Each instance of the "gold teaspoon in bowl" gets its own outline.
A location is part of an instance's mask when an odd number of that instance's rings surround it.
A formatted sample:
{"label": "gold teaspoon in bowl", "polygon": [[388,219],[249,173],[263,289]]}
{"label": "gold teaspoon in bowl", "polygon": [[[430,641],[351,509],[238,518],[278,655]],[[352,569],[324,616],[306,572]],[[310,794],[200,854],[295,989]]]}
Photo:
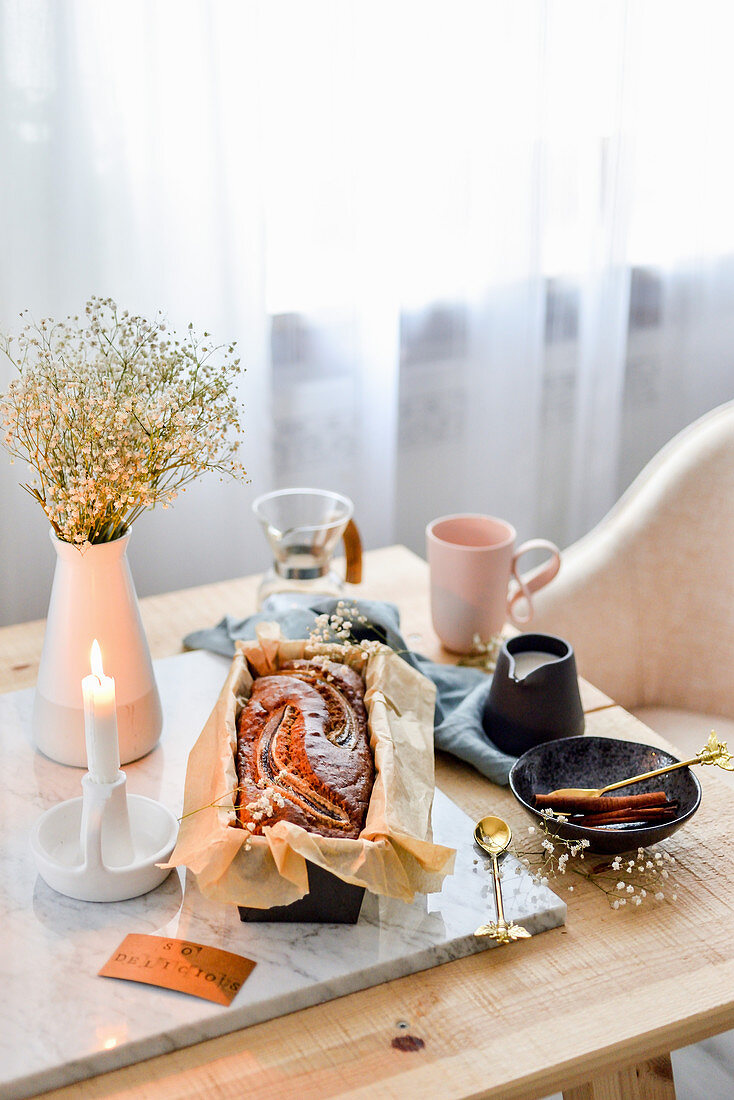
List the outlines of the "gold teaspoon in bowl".
{"label": "gold teaspoon in bowl", "polygon": [[610,791],[618,789],[685,767],[698,764],[705,765],[716,765],[728,771],[734,770],[734,756],[728,752],[726,742],[719,742],[715,732],[711,731],[707,745],[693,758],[670,765],[595,789],[577,788],[561,788],[542,795],[542,803],[547,806],[553,797],[592,797],[601,796]]}
{"label": "gold teaspoon in bowl", "polygon": [[506,822],[495,816],[486,816],[477,823],[474,830],[474,837],[477,844],[491,856],[494,887],[497,915],[497,921],[482,925],[475,931],[474,936],[487,936],[494,939],[500,944],[505,944],[520,938],[529,938],[531,934],[524,928],[512,922],[507,923],[504,914],[497,856],[507,848],[512,838],[511,829]]}

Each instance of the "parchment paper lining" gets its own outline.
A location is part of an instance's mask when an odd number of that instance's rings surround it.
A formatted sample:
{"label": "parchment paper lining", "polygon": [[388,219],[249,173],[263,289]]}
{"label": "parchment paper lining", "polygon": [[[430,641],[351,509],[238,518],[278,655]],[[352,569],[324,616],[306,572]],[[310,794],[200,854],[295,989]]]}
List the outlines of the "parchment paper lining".
{"label": "parchment paper lining", "polygon": [[[288,904],[308,892],[306,858],[347,881],[362,886],[375,893],[410,901],[415,894],[439,891],[443,878],[453,870],[455,850],[432,843],[430,816],[434,787],[433,735],[434,685],[386,646],[376,647],[365,662],[363,651],[357,646],[316,644],[282,639],[276,623],[260,624],[257,641],[240,642],[218,701],[189,756],[185,785],[184,814],[178,840],[168,866],[186,865],[197,877],[198,886],[206,896],[224,902],[259,908]],[[364,674],[371,743],[375,759],[376,776],[364,830],[358,840],[324,837],[283,820],[264,828],[264,837],[252,837],[246,851],[247,833],[234,826],[236,717],[251,691],[253,676],[276,672],[283,661],[320,655],[349,664]],[[216,806],[208,805],[227,792],[231,793]]]}

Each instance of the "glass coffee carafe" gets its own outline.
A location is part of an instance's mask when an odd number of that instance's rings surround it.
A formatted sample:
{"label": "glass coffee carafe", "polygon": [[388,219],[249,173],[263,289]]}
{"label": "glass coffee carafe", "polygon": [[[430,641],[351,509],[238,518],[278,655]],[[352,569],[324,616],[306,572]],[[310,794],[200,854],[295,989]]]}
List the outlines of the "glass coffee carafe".
{"label": "glass coffee carafe", "polygon": [[[337,596],[343,594],[345,582],[357,584],[361,581],[361,541],[353,518],[353,505],[350,499],[335,492],[309,488],[291,488],[264,494],[255,500],[252,507],[265,532],[273,554],[273,563],[261,582],[258,592],[258,608],[273,593],[301,593]],[[345,577],[341,576],[333,567],[332,560],[341,539],[344,543],[345,557]]]}

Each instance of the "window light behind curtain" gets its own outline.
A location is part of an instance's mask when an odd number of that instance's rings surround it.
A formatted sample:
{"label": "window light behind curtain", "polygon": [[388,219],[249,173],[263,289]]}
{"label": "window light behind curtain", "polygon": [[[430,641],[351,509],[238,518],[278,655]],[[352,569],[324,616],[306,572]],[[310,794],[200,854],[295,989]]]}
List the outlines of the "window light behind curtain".
{"label": "window light behind curtain", "polygon": [[[265,2],[0,0],[0,240],[0,326],[13,327],[24,306],[39,316],[76,312],[90,293],[108,294],[136,312],[166,311],[171,327],[188,323],[241,343],[249,486],[202,481],[170,510],[143,518],[132,537],[130,556],[140,594],[259,570],[268,556],[249,509],[254,496],[273,487],[300,483],[348,492],[368,547],[402,541],[422,553],[424,523],[440,513],[473,509],[506,516],[527,536],[540,533],[565,545],[596,523],[648,458],[685,423],[734,394],[734,209],[732,175],[730,46],[734,19],[726,4],[562,1],[537,3],[270,0]],[[0,614],[5,622],[44,614],[52,564],[42,513],[17,486],[16,468],[3,461],[0,471]]]}

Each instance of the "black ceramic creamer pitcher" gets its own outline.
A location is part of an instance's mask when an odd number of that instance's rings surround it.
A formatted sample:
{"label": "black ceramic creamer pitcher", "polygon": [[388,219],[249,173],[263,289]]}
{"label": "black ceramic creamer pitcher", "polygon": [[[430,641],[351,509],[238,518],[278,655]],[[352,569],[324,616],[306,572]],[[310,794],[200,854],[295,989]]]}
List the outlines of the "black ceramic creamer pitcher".
{"label": "black ceramic creamer pitcher", "polygon": [[580,698],[574,654],[569,642],[551,635],[532,633],[517,636],[504,643],[499,654],[483,717],[484,730],[490,740],[505,753],[518,756],[537,744],[565,737],[582,735],[584,728],[584,716]]}

